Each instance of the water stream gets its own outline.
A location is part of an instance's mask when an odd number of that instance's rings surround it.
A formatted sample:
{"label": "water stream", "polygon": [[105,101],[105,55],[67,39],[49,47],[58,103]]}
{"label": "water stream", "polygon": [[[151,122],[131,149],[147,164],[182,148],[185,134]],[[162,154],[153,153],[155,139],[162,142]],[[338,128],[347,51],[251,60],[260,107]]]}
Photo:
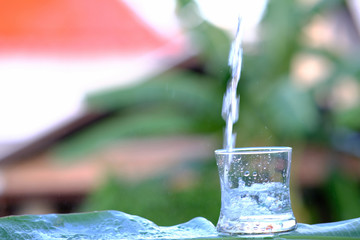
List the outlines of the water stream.
{"label": "water stream", "polygon": [[[233,132],[233,125],[237,122],[239,115],[239,111],[240,97],[237,93],[237,89],[238,83],[240,79],[242,63],[242,58],[243,52],[241,44],[242,40],[242,20],[239,16],[238,20],[238,24],[236,34],[230,50],[228,63],[231,69],[231,79],[230,79],[225,93],[223,99],[222,113],[222,117],[226,123],[224,133],[224,139],[223,148],[230,151],[235,148],[236,138],[236,133]],[[231,163],[232,156],[230,154],[227,161],[224,167],[224,183],[227,187],[228,183],[228,174]]]}
{"label": "water stream", "polygon": [[242,53],[243,51],[241,46],[242,38],[242,19],[239,17],[237,30],[234,41],[233,41],[229,56],[229,61],[228,63],[231,69],[232,75],[227,87],[223,100],[222,112],[222,116],[226,123],[224,134],[224,149],[230,150],[235,147],[236,137],[236,133],[233,132],[233,125],[237,122],[239,114],[239,109],[240,97],[237,93],[237,89],[238,83],[240,79],[242,63]]}

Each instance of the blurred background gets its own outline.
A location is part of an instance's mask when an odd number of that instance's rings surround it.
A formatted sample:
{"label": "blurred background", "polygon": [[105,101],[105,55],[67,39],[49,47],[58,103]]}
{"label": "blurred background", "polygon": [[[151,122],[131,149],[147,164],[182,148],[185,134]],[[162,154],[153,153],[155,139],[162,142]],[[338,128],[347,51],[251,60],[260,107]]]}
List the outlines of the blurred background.
{"label": "blurred background", "polygon": [[174,225],[201,215],[216,224],[220,210],[220,190],[214,150],[222,147],[224,122],[221,117],[222,98],[229,78],[228,55],[237,24],[237,15],[242,14],[245,22],[243,71],[238,89],[240,96],[240,115],[235,127],[238,147],[283,145],[293,147],[291,194],[294,213],[299,222],[312,223],[327,222],[360,217],[360,5],[358,0],[275,0],[250,2],[237,0],[218,1],[164,0],[143,1],[139,0],[39,0],[0,0],[0,169],[0,215],[66,213],[112,209],[142,216],[160,225]]}

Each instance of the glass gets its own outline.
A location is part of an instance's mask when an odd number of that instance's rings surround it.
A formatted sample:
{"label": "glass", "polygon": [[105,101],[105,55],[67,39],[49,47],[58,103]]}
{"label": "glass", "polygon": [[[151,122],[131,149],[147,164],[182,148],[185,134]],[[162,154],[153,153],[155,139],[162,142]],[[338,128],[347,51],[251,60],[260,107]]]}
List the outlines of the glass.
{"label": "glass", "polygon": [[290,177],[291,153],[293,148],[287,147],[262,147],[260,148],[240,148],[229,150],[220,149],[215,152],[219,173],[221,188],[221,211],[217,226],[219,232],[234,234],[265,234],[292,230],[296,228],[296,221],[291,208],[289,185]]}

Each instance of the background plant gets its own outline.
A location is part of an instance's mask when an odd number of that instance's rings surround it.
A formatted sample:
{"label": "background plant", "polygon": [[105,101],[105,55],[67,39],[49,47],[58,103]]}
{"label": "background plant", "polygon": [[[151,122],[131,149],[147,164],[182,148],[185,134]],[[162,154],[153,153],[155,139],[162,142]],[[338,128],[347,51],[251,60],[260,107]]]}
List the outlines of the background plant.
{"label": "background plant", "polygon": [[[295,214],[300,220],[311,222],[332,221],[356,217],[360,217],[360,204],[359,178],[353,177],[341,167],[343,155],[359,158],[360,134],[360,101],[348,108],[340,108],[331,104],[332,94],[342,82],[345,76],[350,76],[359,87],[360,81],[360,69],[357,65],[360,59],[359,50],[355,48],[350,51],[338,51],[321,46],[313,47],[304,40],[304,30],[316,16],[333,13],[346,9],[345,2],[340,0],[323,0],[312,6],[301,5],[298,1],[275,0],[270,1],[260,27],[260,39],[251,47],[252,51],[245,49],[243,71],[239,85],[239,93],[241,97],[239,122],[235,125],[235,130],[238,134],[236,146],[283,145],[293,146],[299,152],[309,147],[325,149],[329,159],[327,169],[331,173],[325,182],[307,190],[295,185],[296,202],[304,202],[304,207],[298,208]],[[108,117],[63,141],[55,151],[63,156],[76,156],[90,153],[116,140],[142,136],[161,136],[175,134],[207,134],[216,135],[221,146],[224,123],[220,115],[223,94],[229,77],[227,62],[231,39],[227,33],[202,19],[195,3],[190,0],[178,0],[178,14],[188,34],[199,51],[192,61],[162,74],[146,79],[143,84],[125,89],[115,89],[89,96],[88,103],[94,109],[111,113]],[[220,194],[215,159],[210,159],[205,164],[183,166],[185,170],[194,172],[198,178],[194,184],[184,189],[176,189],[170,183],[174,172],[138,183],[130,183],[111,175],[106,183],[92,194],[81,209],[86,210],[116,209],[148,218],[161,225],[169,225],[179,223],[200,215],[209,219],[215,223],[219,214]],[[327,74],[322,80],[308,88],[300,88],[293,79],[293,64],[298,54],[307,54],[324,59],[332,65]],[[201,23],[194,25],[187,19],[201,19]]]}

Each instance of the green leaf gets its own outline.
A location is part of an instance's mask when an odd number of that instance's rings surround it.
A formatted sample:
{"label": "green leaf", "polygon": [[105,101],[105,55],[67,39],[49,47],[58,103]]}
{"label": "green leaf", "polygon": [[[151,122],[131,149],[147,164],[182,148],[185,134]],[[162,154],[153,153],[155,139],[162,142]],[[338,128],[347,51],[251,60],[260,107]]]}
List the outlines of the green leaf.
{"label": "green leaf", "polygon": [[168,106],[173,104],[178,108],[189,109],[193,112],[203,109],[213,109],[212,106],[216,106],[218,110],[221,106],[221,96],[217,85],[213,85],[214,79],[187,71],[181,71],[173,70],[145,80],[142,84],[126,88],[114,88],[110,90],[92,94],[87,97],[87,102],[91,108],[108,111],[117,111],[129,107],[133,108],[135,106],[144,105],[148,106],[155,105],[164,104]]}
{"label": "green leaf", "polygon": [[287,239],[360,239],[360,218],[355,219],[347,220],[338,222],[317,224],[312,225],[306,224],[298,224],[298,228],[294,231],[280,236]]}
{"label": "green leaf", "polygon": [[182,163],[173,168],[169,168],[164,172],[157,176],[134,182],[124,179],[118,174],[110,173],[106,181],[92,193],[88,197],[82,205],[80,211],[88,212],[98,210],[103,210],[112,209],[126,212],[141,216],[151,220],[161,225],[174,225],[188,220],[197,216],[201,216],[205,217],[213,223],[216,223],[218,219],[218,210],[220,207],[220,199],[218,170],[216,169],[215,159],[202,159],[197,158],[192,161]]}
{"label": "green leaf", "polygon": [[292,138],[297,138],[304,137],[305,134],[316,130],[319,122],[319,116],[315,105],[309,93],[299,90],[290,81],[290,79],[285,79],[286,81],[281,81],[268,90],[262,90],[261,95],[264,97],[260,101],[262,111],[261,112],[265,125],[267,123],[270,128],[279,135],[286,136]]}
{"label": "green leaf", "polygon": [[331,199],[332,209],[332,213],[336,215],[336,219],[340,219],[342,220],[356,217],[360,215],[360,204],[359,206],[360,193],[357,182],[345,173],[334,172],[330,178],[327,191],[328,192],[327,197]]}
{"label": "green leaf", "polygon": [[54,151],[57,155],[65,159],[72,159],[79,156],[87,155],[112,144],[117,141],[129,138],[143,136],[156,136],[177,133],[188,133],[193,127],[192,118],[185,116],[181,112],[177,112],[161,109],[148,109],[132,114],[116,114],[112,117],[101,120],[69,138],[59,143],[55,146]]}
{"label": "green leaf", "polygon": [[191,35],[193,39],[194,44],[197,45],[200,50],[198,58],[202,62],[205,74],[215,77],[218,81],[223,82],[227,82],[230,76],[230,71],[228,65],[228,57],[230,49],[230,39],[226,33],[222,30],[216,27],[208,22],[205,21],[192,30]]}
{"label": "green leaf", "polygon": [[162,135],[177,134],[213,132],[220,128],[223,123],[220,115],[221,109],[222,97],[217,84],[213,84],[214,80],[205,76],[185,71],[178,71],[174,70],[156,76],[137,86],[126,88],[113,89],[88,96],[87,100],[90,107],[101,112],[111,112],[112,115],[104,119],[98,120],[80,131],[75,133],[57,144],[54,151],[62,158],[73,159],[77,157],[92,153],[116,141],[131,137],[156,136]]}
{"label": "green leaf", "polygon": [[336,123],[340,126],[343,126],[351,129],[358,130],[360,129],[360,120],[359,122],[360,116],[360,104],[357,105],[359,106],[356,106],[350,109],[348,109],[341,111],[335,112],[335,119]]}
{"label": "green leaf", "polygon": [[[4,240],[9,239],[39,240],[44,239],[58,240],[63,239],[225,239],[244,239],[240,236],[226,236],[218,234],[213,224],[204,218],[198,217],[193,219],[188,222],[173,226],[167,227],[161,227],[150,221],[144,218],[117,211],[103,211],[99,212],[80,213],[70,214],[59,214],[37,215],[13,216],[0,218],[0,238]],[[360,235],[360,218],[338,222],[312,225],[304,224],[298,224],[298,228],[295,231],[264,237],[268,239],[359,239]]]}

